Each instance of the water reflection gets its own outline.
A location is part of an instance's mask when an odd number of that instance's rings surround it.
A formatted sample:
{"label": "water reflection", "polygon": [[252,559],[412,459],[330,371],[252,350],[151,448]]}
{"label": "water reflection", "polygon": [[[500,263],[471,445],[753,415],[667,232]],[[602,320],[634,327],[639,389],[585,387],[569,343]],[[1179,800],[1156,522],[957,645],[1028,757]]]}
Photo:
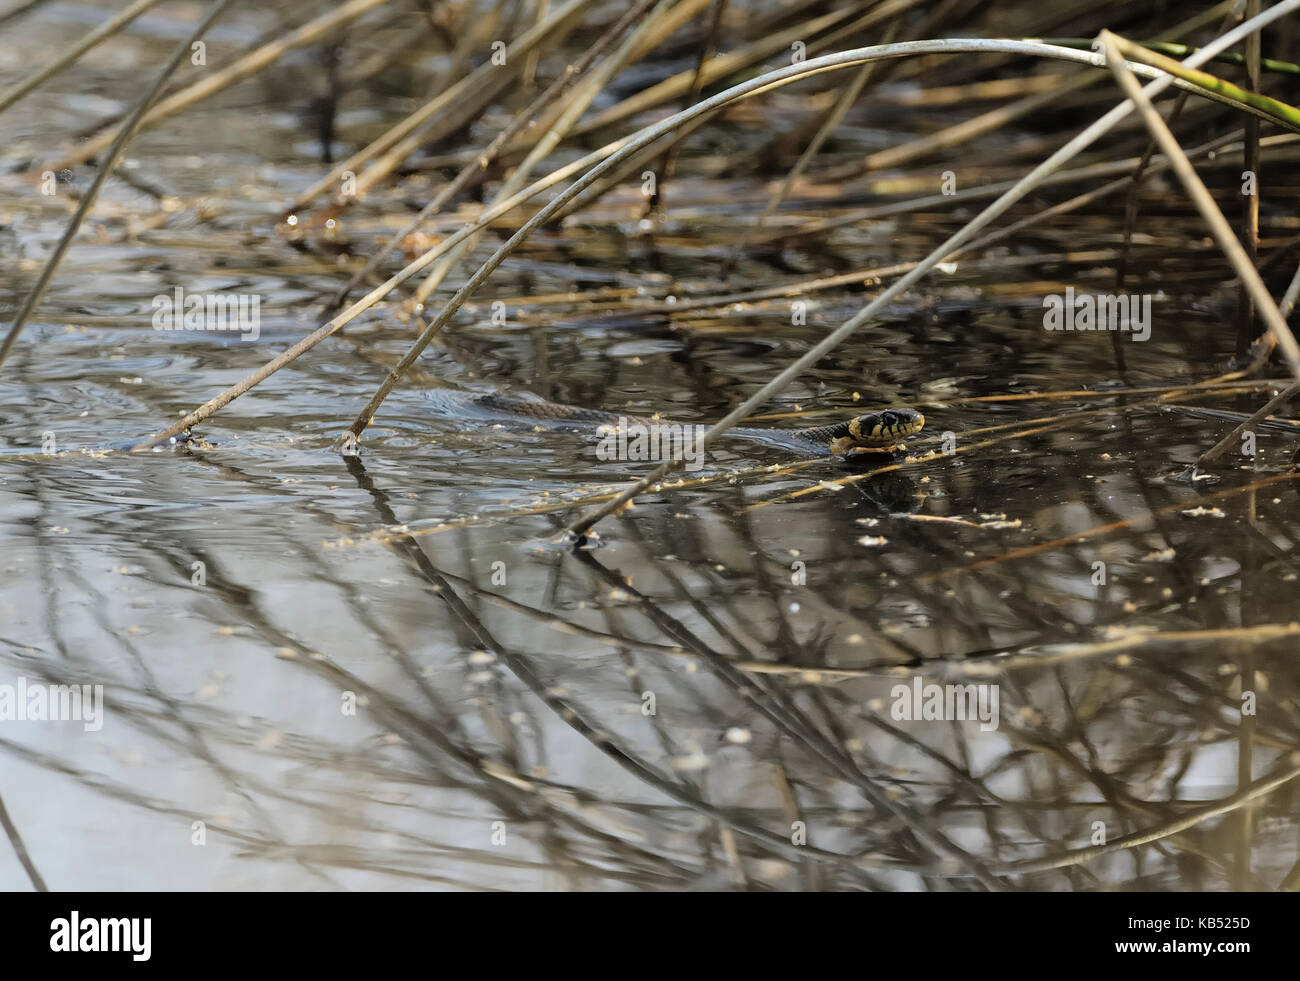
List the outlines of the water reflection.
{"label": "water reflection", "polygon": [[[296,151],[292,116],[235,126],[226,168],[193,159],[205,125],[191,117],[150,138],[146,171],[178,194],[211,196],[219,221],[180,220],[145,235],[121,219],[157,202],[125,180],[106,194],[105,241],[78,246],[0,379],[0,716],[7,686],[103,685],[104,725],[0,718],[0,791],[32,865],[52,888],[1207,889],[1295,885],[1297,814],[1296,440],[1288,429],[1260,429],[1257,452],[1196,480],[1179,478],[1235,421],[1169,410],[1168,401],[1250,413],[1278,381],[1190,391],[1190,368],[1227,359],[1218,297],[1164,298],[1150,342],[1117,355],[1106,336],[1046,334],[1021,295],[1059,273],[1062,260],[964,266],[826,358],[769,407],[762,425],[816,426],[877,405],[916,404],[931,422],[906,459],[843,465],[722,441],[699,473],[672,480],[600,526],[600,548],[566,553],[547,544],[577,513],[609,499],[644,469],[596,457],[591,440],[470,419],[436,397],[439,386],[520,390],[577,405],[705,423],[726,413],[861,304],[860,285],[820,294],[806,321],[792,322],[789,296],[695,309],[735,236],[708,207],[674,228],[694,251],[633,239],[619,226],[576,227],[505,265],[381,410],[357,459],[341,459],[329,446],[408,346],[418,326],[396,303],[376,310],[206,423],[193,443],[142,456],[115,452],[240,378],[307,332],[340,280],[337,253],[369,255],[388,232],[383,201],[356,212],[340,243],[276,240],[269,212],[319,175]],[[263,296],[259,340],[151,330],[149,299],[181,282]],[[828,243],[758,251],[738,264],[730,291],[881,262],[880,229],[845,227]],[[4,305],[12,308],[61,222],[5,176]],[[922,253],[953,218],[922,215],[890,249]],[[1033,246],[1068,254],[1077,235],[1114,235],[1113,222],[1089,217]],[[0,847],[0,887],[28,888],[31,872]],[[1150,258],[1152,278],[1182,271],[1173,249]],[[1174,241],[1201,234],[1177,213],[1162,219]]]}

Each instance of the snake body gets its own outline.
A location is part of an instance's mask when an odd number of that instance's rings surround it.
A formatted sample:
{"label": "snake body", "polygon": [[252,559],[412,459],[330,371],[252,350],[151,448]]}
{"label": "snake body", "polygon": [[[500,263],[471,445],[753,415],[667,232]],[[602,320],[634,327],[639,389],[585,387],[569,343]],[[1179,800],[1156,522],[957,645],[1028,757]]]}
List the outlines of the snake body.
{"label": "snake body", "polygon": [[[740,427],[728,429],[724,435],[763,443],[795,454],[816,456],[894,453],[903,449],[903,440],[921,431],[925,422],[922,413],[909,408],[892,408],[859,415],[840,423],[798,430],[769,429]],[[455,414],[516,421],[557,428],[596,429],[629,425],[669,427],[689,425],[659,417],[631,416],[599,410],[553,403],[532,395],[483,394],[443,391],[436,394]]]}

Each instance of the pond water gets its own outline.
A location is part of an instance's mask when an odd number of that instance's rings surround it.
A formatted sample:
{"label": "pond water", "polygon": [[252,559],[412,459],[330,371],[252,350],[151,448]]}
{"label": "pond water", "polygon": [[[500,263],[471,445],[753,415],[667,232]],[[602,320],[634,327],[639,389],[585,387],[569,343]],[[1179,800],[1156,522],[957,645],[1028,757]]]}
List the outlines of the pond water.
{"label": "pond water", "polygon": [[[553,536],[653,465],[598,457],[595,434],[497,422],[460,413],[442,389],[532,393],[557,403],[697,423],[715,422],[867,302],[875,286],[697,308],[689,301],[920,259],[972,213],[948,208],[849,226],[746,253],[724,285],[716,277],[764,183],[757,174],[688,176],[647,228],[636,182],[528,243],[473,297],[384,404],[351,460],[331,448],[419,332],[397,294],[196,428],[191,444],[139,455],[112,449],[155,433],[312,331],[329,296],[446,178],[419,174],[347,211],[334,231],[287,229],[276,211],[326,172],[301,106],[320,69],[298,55],[136,139],[0,374],[0,716],[5,686],[86,685],[103,694],[95,722],[0,719],[0,795],[36,869],[51,888],[1150,889],[1277,888],[1297,864],[1296,784],[1288,782],[1150,846],[1085,854],[1297,768],[1297,436],[1277,427],[1193,480],[1187,469],[1235,424],[1185,407],[1250,413],[1281,387],[1276,367],[1251,384],[1185,391],[1228,370],[1236,298],[1196,219],[1178,199],[1154,204],[1160,239],[1139,242],[1132,290],[1153,297],[1151,339],[1043,330],[1043,296],[1064,287],[1109,292],[1121,231],[1119,198],[1047,224],[910,292],[768,404],[750,425],[813,427],[893,404],[923,410],[928,427],[903,456],[851,466],[723,437],[702,462],[598,525],[598,548],[563,550]],[[34,170],[138,94],[131,65],[162,60],[183,31],[150,18],[7,112],[0,194],[1,306],[9,323],[94,173],[82,164],[55,196],[40,195]],[[154,299],[177,289],[257,297],[259,335],[153,329]],[[379,87],[341,107],[347,153],[410,109],[410,99]],[[742,118],[687,141],[681,167],[758,141],[764,120]],[[55,3],[28,22],[52,45],[86,30],[81,6]],[[273,25],[266,12],[232,13],[212,49],[238,51]],[[840,214],[881,199],[853,190],[829,204],[795,195],[777,217]],[[40,62],[16,33],[0,37],[0,78],[9,85]],[[835,147],[846,159],[872,150],[879,133],[858,121]],[[0,888],[29,888],[29,875],[10,847],[0,845]],[[1266,241],[1294,232],[1281,215],[1284,187],[1265,210]],[[450,296],[477,263],[462,262],[434,298]],[[445,234],[473,215],[452,211],[432,224]],[[953,685],[974,718],[951,719]],[[481,262],[501,239],[490,234],[473,254]],[[775,96],[772,120],[796,104]]]}

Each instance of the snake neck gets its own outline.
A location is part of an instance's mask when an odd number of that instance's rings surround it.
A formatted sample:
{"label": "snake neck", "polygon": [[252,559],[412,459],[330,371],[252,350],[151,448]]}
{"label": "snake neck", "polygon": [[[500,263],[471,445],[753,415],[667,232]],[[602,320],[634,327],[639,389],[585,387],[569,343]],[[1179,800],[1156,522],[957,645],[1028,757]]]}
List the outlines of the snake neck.
{"label": "snake neck", "polygon": [[834,440],[850,436],[849,421],[789,432],[788,435],[810,442],[828,445]]}

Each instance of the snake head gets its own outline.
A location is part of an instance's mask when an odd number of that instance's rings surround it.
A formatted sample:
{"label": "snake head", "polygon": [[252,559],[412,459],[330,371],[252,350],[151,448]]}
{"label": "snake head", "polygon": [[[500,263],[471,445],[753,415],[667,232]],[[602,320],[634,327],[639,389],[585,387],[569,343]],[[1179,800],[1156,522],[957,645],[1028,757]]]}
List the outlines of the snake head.
{"label": "snake head", "polygon": [[904,440],[920,432],[925,424],[924,416],[918,411],[908,408],[892,408],[857,416],[849,421],[848,428],[849,436],[835,440],[832,446],[833,452],[846,455],[856,452],[885,453],[902,449]]}

